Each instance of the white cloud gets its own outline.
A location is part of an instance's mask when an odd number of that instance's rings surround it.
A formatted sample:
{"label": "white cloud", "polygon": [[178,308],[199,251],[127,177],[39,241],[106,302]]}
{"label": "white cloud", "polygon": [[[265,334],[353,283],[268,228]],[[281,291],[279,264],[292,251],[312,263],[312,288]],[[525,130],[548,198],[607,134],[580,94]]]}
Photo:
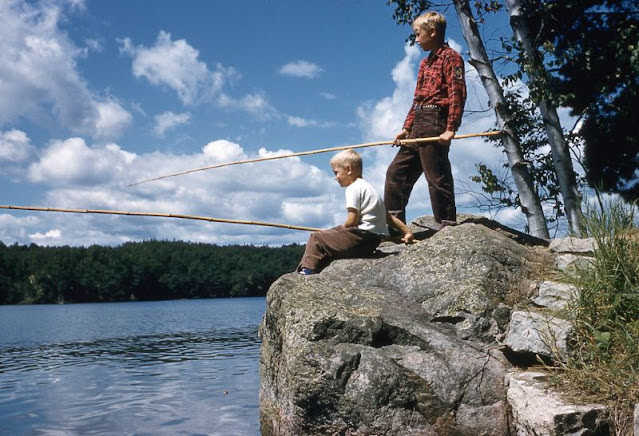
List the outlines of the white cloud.
{"label": "white cloud", "polygon": [[308,78],[310,79],[318,77],[321,73],[323,71],[322,68],[315,64],[304,60],[297,60],[284,65],[279,69],[279,73],[284,76],[287,76],[301,78]]}
{"label": "white cloud", "polygon": [[31,241],[40,245],[50,245],[52,241],[60,240],[62,236],[62,232],[58,229],[52,229],[43,234],[39,232],[32,234],[28,235]]}
{"label": "white cloud", "polygon": [[[290,222],[299,221],[305,222],[309,226],[326,227],[326,218],[332,216],[337,210],[328,208],[341,201],[342,197],[337,198],[325,196],[327,198],[318,197],[307,198],[294,198],[288,199],[282,202],[281,207],[282,213],[286,221]],[[329,226],[337,225],[339,222],[329,222]],[[343,222],[344,216],[341,217]]]}
{"label": "white cloud", "polygon": [[[81,138],[70,138],[51,143],[29,167],[28,178],[46,190],[41,206],[57,208],[156,212],[288,224],[323,228],[335,225],[333,211],[343,211],[343,193],[325,169],[321,170],[299,158],[292,158],[233,166],[168,178],[134,186],[129,184],[145,179],[223,162],[288,154],[292,150],[262,148],[256,153],[246,153],[240,144],[226,140],[212,140],[195,153],[179,154],[157,152],[137,154],[124,150],[116,143],[103,146],[89,145]],[[111,244],[150,238],[188,240],[223,244],[238,243],[275,244],[305,242],[308,236],[307,232],[259,226],[236,225],[187,220],[105,215],[13,211],[0,217],[0,236],[5,244],[10,242],[65,245]],[[3,231],[4,222],[11,231]]]}
{"label": "white cloud", "polygon": [[93,148],[88,147],[83,139],[75,137],[62,141],[53,141],[49,147],[43,151],[39,161],[32,163],[29,168],[29,179],[33,182],[54,186],[74,184],[87,185],[94,185],[108,182],[119,176],[121,172],[131,164],[135,158],[134,154],[125,151],[115,144],[109,144],[105,146]]}
{"label": "white cloud", "polygon": [[317,122],[312,120],[308,120],[300,117],[292,116],[288,116],[287,119],[288,124],[293,126],[300,127],[304,127],[317,125]]}
{"label": "white cloud", "polygon": [[[76,59],[86,55],[86,50],[77,47],[59,27],[59,23],[64,17],[64,3],[47,2],[29,3],[22,0],[14,0],[0,3],[0,123],[11,123],[23,118],[44,126],[56,122],[73,132],[101,137],[108,129],[110,138],[112,133],[121,133],[122,128],[126,127],[126,111],[116,101],[100,99],[88,86],[76,68]],[[111,114],[119,113],[117,129],[110,129],[114,126],[105,120],[104,105],[108,107]],[[76,8],[81,7],[84,2],[76,1],[68,4]]]}
{"label": "white cloud", "polygon": [[182,113],[178,114],[168,111],[155,116],[155,125],[154,130],[155,134],[161,137],[165,134],[167,130],[170,130],[180,125],[188,123],[191,117],[191,113]]}
{"label": "white cloud", "polygon": [[459,53],[463,53],[465,51],[463,46],[455,41],[456,40],[449,39],[447,42],[451,48]]}
{"label": "white cloud", "polygon": [[267,119],[278,114],[277,111],[271,106],[265,94],[259,91],[251,93],[238,97],[229,95],[224,88],[239,79],[240,75],[234,68],[216,64],[214,70],[210,69],[207,64],[199,59],[199,51],[183,39],[173,41],[170,32],[160,31],[154,46],[148,47],[140,45],[135,47],[130,38],[126,38],[121,41],[121,51],[131,56],[133,60],[132,65],[134,77],[144,78],[154,85],[165,87],[176,92],[182,104],[188,106],[205,103],[213,103],[222,108],[245,111],[254,115],[258,118]]}
{"label": "white cloud", "polygon": [[132,121],[132,115],[127,111],[123,109],[121,105],[112,99],[102,102],[96,103],[98,114],[97,120],[95,124],[95,132],[94,136],[98,139],[108,140],[112,140],[120,137],[125,130],[129,127]]}
{"label": "white cloud", "polygon": [[289,125],[297,127],[321,127],[326,128],[335,126],[335,122],[322,122],[318,121],[295,116],[287,116],[286,118]]}
{"label": "white cloud", "polygon": [[147,79],[153,85],[165,86],[176,92],[184,105],[191,105],[205,101],[219,93],[225,83],[230,80],[234,80],[239,74],[232,68],[226,68],[218,64],[215,71],[210,71],[207,65],[199,59],[199,51],[191,46],[183,39],[172,41],[170,32],[160,31],[154,46],[149,48],[142,46],[134,46],[129,37],[122,40],[122,51],[133,57],[132,69],[135,77]]}
{"label": "white cloud", "polygon": [[248,94],[239,98],[235,98],[223,93],[218,96],[217,103],[224,108],[236,110],[242,110],[254,115],[259,119],[269,119],[278,115],[277,110],[271,106],[265,95],[260,93]]}
{"label": "white cloud", "polygon": [[210,142],[202,148],[203,153],[206,157],[210,157],[216,162],[222,163],[224,162],[247,159],[240,145],[227,140],[217,140]]}
{"label": "white cloud", "polygon": [[19,163],[29,160],[35,153],[35,149],[31,144],[29,139],[25,132],[15,129],[3,132],[0,132],[0,163],[3,161],[14,163]]}
{"label": "white cloud", "polygon": [[15,241],[19,241],[21,243],[26,243],[29,241],[27,231],[26,229],[38,227],[42,221],[38,217],[21,214],[20,215],[16,214],[15,216],[6,213],[4,214],[0,214],[0,241],[7,243]]}
{"label": "white cloud", "polygon": [[0,173],[16,182],[22,182],[25,177],[25,168],[33,159],[37,157],[37,150],[31,143],[30,139],[25,132],[15,129],[5,131],[0,131]]}

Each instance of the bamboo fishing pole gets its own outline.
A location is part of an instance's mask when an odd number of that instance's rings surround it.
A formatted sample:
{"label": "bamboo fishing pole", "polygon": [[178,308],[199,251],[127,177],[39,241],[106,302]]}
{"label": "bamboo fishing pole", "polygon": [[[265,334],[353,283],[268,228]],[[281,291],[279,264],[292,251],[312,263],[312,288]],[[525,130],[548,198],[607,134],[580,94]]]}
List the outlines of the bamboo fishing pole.
{"label": "bamboo fishing pole", "polygon": [[263,226],[284,228],[293,230],[314,231],[322,230],[321,229],[309,227],[256,221],[235,220],[209,217],[192,215],[143,212],[136,212],[112,210],[73,209],[67,209],[30,206],[0,205],[1,209],[53,212],[74,213],[97,214],[124,215],[135,216],[158,217],[186,219],[199,220],[213,222],[237,224]]}
{"label": "bamboo fishing pole", "polygon": [[[235,165],[294,157],[344,150],[348,149],[372,147],[382,145],[395,144],[394,140],[390,141],[383,141],[341,146],[288,154],[266,157],[249,159],[217,164],[178,172],[143,180],[129,184],[130,187],[167,178],[218,168]],[[474,137],[500,135],[502,131],[488,131],[486,132],[455,135],[452,139],[462,139]],[[440,137],[428,137],[424,138],[406,139],[398,141],[403,145],[432,142],[438,141]]]}

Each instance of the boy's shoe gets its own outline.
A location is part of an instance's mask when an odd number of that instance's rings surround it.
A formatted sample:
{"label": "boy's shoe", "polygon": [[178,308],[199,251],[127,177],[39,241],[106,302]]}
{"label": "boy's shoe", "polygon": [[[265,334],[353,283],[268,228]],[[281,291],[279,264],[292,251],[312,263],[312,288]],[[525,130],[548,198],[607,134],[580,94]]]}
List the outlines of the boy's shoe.
{"label": "boy's shoe", "polygon": [[311,269],[303,267],[299,272],[299,274],[304,275],[310,275],[317,274]]}

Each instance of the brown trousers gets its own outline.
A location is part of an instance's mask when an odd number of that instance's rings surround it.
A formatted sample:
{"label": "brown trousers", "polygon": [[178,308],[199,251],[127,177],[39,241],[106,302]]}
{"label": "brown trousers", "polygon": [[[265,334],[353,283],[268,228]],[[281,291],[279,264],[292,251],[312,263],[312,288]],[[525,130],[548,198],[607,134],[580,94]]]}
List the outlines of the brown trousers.
{"label": "brown trousers", "polygon": [[[423,172],[427,180],[431,204],[434,217],[437,222],[444,220],[451,221],[456,221],[456,211],[454,193],[454,186],[450,162],[448,156],[449,146],[442,146],[435,142],[414,145],[402,146],[387,169],[384,194],[384,202],[388,212],[406,223],[405,209],[414,185]],[[416,112],[413,126],[409,138],[431,137],[438,136],[445,131],[447,113],[438,108]]]}
{"label": "brown trousers", "polygon": [[308,268],[317,273],[326,267],[332,260],[340,258],[351,258],[367,256],[374,252],[374,251],[381,241],[381,237],[375,233],[358,229],[354,227],[347,228],[342,225],[329,229],[311,233],[306,246],[305,252],[296,270],[299,271],[303,268]]}

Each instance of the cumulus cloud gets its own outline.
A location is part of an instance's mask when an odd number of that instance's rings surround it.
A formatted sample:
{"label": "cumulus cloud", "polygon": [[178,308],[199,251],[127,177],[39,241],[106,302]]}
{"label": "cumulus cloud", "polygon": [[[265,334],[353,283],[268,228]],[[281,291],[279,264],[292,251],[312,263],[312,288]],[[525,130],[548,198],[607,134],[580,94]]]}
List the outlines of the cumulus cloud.
{"label": "cumulus cloud", "polygon": [[[335,204],[342,200],[342,197],[336,196],[328,196],[324,199],[315,197],[314,198],[285,200],[281,206],[283,215],[287,222],[299,221],[307,223],[307,225],[321,227],[326,225],[326,217],[334,216],[337,211],[340,211],[344,208],[333,209],[329,209]],[[340,217],[343,221],[344,216],[339,217],[335,217],[334,223],[339,222]]]}
{"label": "cumulus cloud", "polygon": [[191,113],[181,113],[177,114],[170,111],[168,111],[161,114],[155,116],[155,125],[154,130],[155,134],[161,137],[165,134],[167,130],[170,130],[180,125],[188,123],[191,117]]}
{"label": "cumulus cloud", "polygon": [[214,160],[216,162],[221,163],[229,161],[242,160],[246,159],[246,155],[240,145],[227,140],[216,140],[210,142],[202,148],[203,155]]}
{"label": "cumulus cloud", "polygon": [[[101,98],[91,91],[77,69],[75,60],[86,55],[86,50],[75,45],[59,27],[59,23],[64,17],[65,2],[42,2],[34,4],[23,0],[14,0],[0,4],[0,123],[8,123],[23,119],[45,126],[52,122],[58,123],[75,133],[91,135],[95,137],[113,137],[115,133],[119,134],[128,123],[126,110],[113,100]],[[106,113],[107,109],[111,116],[117,114],[117,120],[114,126]],[[67,4],[77,8],[84,3],[76,0]]]}
{"label": "cumulus cloud", "polygon": [[52,229],[43,234],[44,233],[37,232],[28,236],[32,241],[36,243],[40,243],[40,245],[45,245],[41,242],[49,243],[53,240],[57,240],[61,239],[62,234],[60,229]]}
{"label": "cumulus cloud", "polygon": [[27,161],[35,155],[35,148],[31,145],[29,137],[22,131],[15,129],[3,132],[0,132],[0,163],[5,162],[18,163]]}
{"label": "cumulus cloud", "polygon": [[20,215],[0,214],[0,241],[7,243],[17,241],[24,243],[29,241],[27,229],[35,228],[41,225],[41,219],[35,216],[23,215],[25,214]]}
{"label": "cumulus cloud", "polygon": [[[52,142],[28,168],[29,180],[47,189],[43,199],[44,206],[74,209],[97,209],[169,213],[319,227],[329,227],[338,223],[329,211],[342,211],[344,194],[328,173],[297,158],[292,158],[233,166],[189,174],[131,186],[133,182],[224,162],[289,154],[292,150],[260,148],[257,152],[247,153],[239,143],[223,139],[210,141],[197,152],[180,154],[156,152],[138,154],[125,150],[116,144],[93,145],[78,137]],[[5,243],[17,242],[24,243],[35,242],[42,245],[72,245],[111,244],[150,238],[189,240],[225,244],[235,243],[280,244],[306,241],[307,233],[269,227],[209,223],[200,221],[103,215],[12,212],[0,215],[0,235]],[[2,230],[3,222],[13,230],[8,233]]]}
{"label": "cumulus cloud", "polygon": [[209,70],[207,64],[199,59],[199,51],[191,46],[184,39],[172,40],[171,34],[161,30],[153,47],[134,46],[130,38],[126,38],[122,40],[121,50],[133,58],[132,69],[135,77],[144,78],[154,85],[164,86],[176,92],[183,104],[190,105],[209,100],[220,92],[225,83],[238,77],[238,73],[232,68],[217,65],[214,71]]}
{"label": "cumulus cloud", "polygon": [[15,129],[5,131],[0,131],[0,173],[15,181],[23,181],[25,177],[25,169],[33,159],[37,158],[37,150],[31,143],[30,139],[25,132]]}
{"label": "cumulus cloud", "polygon": [[98,114],[95,123],[95,131],[94,138],[104,140],[112,140],[121,136],[130,125],[132,121],[132,115],[127,111],[116,101],[111,98],[103,102],[97,102],[96,106]]}
{"label": "cumulus cloud", "polygon": [[239,96],[231,96],[225,89],[240,78],[239,72],[232,67],[226,67],[218,63],[212,71],[199,57],[199,51],[183,39],[173,40],[171,33],[160,31],[154,46],[134,45],[130,38],[124,38],[121,42],[121,51],[132,57],[132,69],[135,77],[146,79],[149,83],[169,89],[177,93],[179,100],[186,106],[208,103],[213,103],[224,109],[240,110],[253,114],[259,119],[268,119],[277,115],[277,110],[271,106],[266,95],[259,91]]}
{"label": "cumulus cloud", "polygon": [[284,65],[279,69],[279,73],[284,76],[313,79],[319,76],[323,70],[322,68],[315,64],[304,60],[297,60]]}
{"label": "cumulus cloud", "polygon": [[33,182],[46,184],[52,186],[75,184],[84,185],[95,185],[108,182],[119,176],[121,172],[131,164],[135,158],[134,154],[125,151],[115,144],[108,144],[104,146],[91,148],[85,143],[84,139],[76,137],[61,141],[53,141],[49,147],[44,150],[39,160],[29,165],[29,179]]}

